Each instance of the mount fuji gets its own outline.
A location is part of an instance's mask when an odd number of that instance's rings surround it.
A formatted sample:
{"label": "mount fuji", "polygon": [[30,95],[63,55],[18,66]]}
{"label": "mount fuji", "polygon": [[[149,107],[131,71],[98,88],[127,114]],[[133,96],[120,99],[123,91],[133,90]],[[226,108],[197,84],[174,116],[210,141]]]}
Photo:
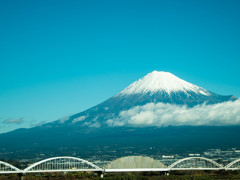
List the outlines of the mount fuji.
{"label": "mount fuji", "polygon": [[[23,149],[28,149],[29,155],[36,150],[43,149],[52,153],[56,151],[60,147],[64,147],[68,149],[79,147],[84,155],[90,151],[89,149],[98,147],[102,153],[106,146],[113,148],[136,147],[135,152],[141,151],[138,147],[153,146],[157,147],[163,151],[170,151],[175,152],[181,149],[195,150],[218,147],[235,147],[240,146],[238,139],[240,136],[240,117],[239,100],[232,95],[226,96],[216,94],[198,86],[185,81],[168,72],[158,71],[153,71],[137,81],[133,83],[119,93],[100,104],[87,110],[59,120],[29,129],[20,129],[0,135],[0,149],[18,152]],[[228,108],[226,114],[223,108]],[[236,118],[231,114],[235,112]],[[115,153],[120,152],[116,149]],[[232,103],[236,103],[231,107]]]}
{"label": "mount fuji", "polygon": [[[157,103],[170,104],[180,106],[186,106],[190,108],[197,105],[206,104],[215,104],[230,101],[236,100],[235,96],[224,96],[216,94],[206,90],[205,89],[187,82],[168,72],[158,71],[153,71],[137,81],[133,83],[119,93],[109,99],[98,105],[83,112],[74,115],[70,117],[63,123],[65,124],[70,124],[74,123],[82,126],[99,127],[105,126],[109,125],[109,122],[112,121],[122,112],[129,110],[135,107],[140,107],[150,103],[157,104]],[[57,123],[61,124],[64,122],[60,119]]]}

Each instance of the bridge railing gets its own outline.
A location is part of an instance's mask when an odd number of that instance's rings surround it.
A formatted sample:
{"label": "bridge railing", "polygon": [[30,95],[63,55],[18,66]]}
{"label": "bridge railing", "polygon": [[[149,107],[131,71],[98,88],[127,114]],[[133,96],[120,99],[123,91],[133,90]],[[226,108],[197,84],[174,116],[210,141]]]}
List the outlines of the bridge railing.
{"label": "bridge railing", "polygon": [[201,157],[190,157],[182,159],[181,159],[175,162],[169,166],[169,169],[172,170],[183,170],[187,169],[192,170],[211,170],[224,169],[224,167],[220,164],[210,159],[205,158]]}
{"label": "bridge railing", "polygon": [[0,174],[11,173],[20,173],[23,171],[14,166],[8,163],[1,161],[0,162]]}
{"label": "bridge railing", "polygon": [[95,165],[94,164],[82,159],[73,157],[53,157],[55,158],[51,158],[43,160],[33,164],[25,169],[24,168],[24,173],[39,172],[55,172],[62,171],[66,172],[73,171],[103,171],[103,169]]}
{"label": "bridge railing", "polygon": [[239,170],[240,168],[240,159],[238,159],[234,161],[225,166],[225,169],[228,170]]}

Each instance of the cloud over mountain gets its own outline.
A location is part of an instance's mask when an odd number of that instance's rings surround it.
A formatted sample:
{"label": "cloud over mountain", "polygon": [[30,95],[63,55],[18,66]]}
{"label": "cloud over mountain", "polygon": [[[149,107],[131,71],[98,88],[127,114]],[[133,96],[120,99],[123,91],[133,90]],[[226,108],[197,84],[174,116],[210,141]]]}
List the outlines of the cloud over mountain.
{"label": "cloud over mountain", "polygon": [[160,127],[171,126],[221,126],[236,125],[240,125],[240,101],[239,99],[235,101],[229,101],[221,103],[209,105],[203,104],[195,106],[191,108],[187,107],[186,105],[182,106],[172,104],[156,103],[149,103],[142,106],[137,106],[125,111],[121,111],[117,117],[113,119],[109,119],[106,123],[110,126],[156,126]]}

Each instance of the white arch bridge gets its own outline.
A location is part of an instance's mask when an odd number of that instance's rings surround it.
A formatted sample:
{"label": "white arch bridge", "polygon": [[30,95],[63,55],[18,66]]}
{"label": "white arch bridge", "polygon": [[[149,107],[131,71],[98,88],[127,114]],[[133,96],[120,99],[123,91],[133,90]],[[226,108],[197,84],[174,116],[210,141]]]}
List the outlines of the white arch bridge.
{"label": "white arch bridge", "polygon": [[100,173],[109,172],[117,172],[150,171],[162,171],[187,170],[240,170],[240,158],[234,161],[225,166],[222,165],[210,159],[202,157],[190,157],[179,160],[167,167],[161,168],[136,168],[130,169],[132,168],[124,169],[103,169],[92,163],[83,159],[72,157],[62,156],[64,157],[56,157],[50,158],[37,162],[22,170],[6,162],[0,161],[0,174],[5,174],[16,173],[21,174],[32,173],[55,172],[71,172],[82,171],[86,172],[91,171]]}

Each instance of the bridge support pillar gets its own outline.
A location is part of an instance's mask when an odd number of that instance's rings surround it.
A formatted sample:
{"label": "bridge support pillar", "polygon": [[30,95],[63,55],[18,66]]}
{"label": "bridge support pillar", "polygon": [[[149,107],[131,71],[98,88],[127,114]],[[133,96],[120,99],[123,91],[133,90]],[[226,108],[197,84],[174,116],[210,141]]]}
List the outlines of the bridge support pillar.
{"label": "bridge support pillar", "polygon": [[24,174],[22,173],[18,173],[18,179],[20,180],[24,180]]}
{"label": "bridge support pillar", "polygon": [[104,176],[104,172],[97,172],[100,178],[103,178]]}
{"label": "bridge support pillar", "polygon": [[165,172],[164,173],[165,176],[169,176],[169,172],[167,171]]}

